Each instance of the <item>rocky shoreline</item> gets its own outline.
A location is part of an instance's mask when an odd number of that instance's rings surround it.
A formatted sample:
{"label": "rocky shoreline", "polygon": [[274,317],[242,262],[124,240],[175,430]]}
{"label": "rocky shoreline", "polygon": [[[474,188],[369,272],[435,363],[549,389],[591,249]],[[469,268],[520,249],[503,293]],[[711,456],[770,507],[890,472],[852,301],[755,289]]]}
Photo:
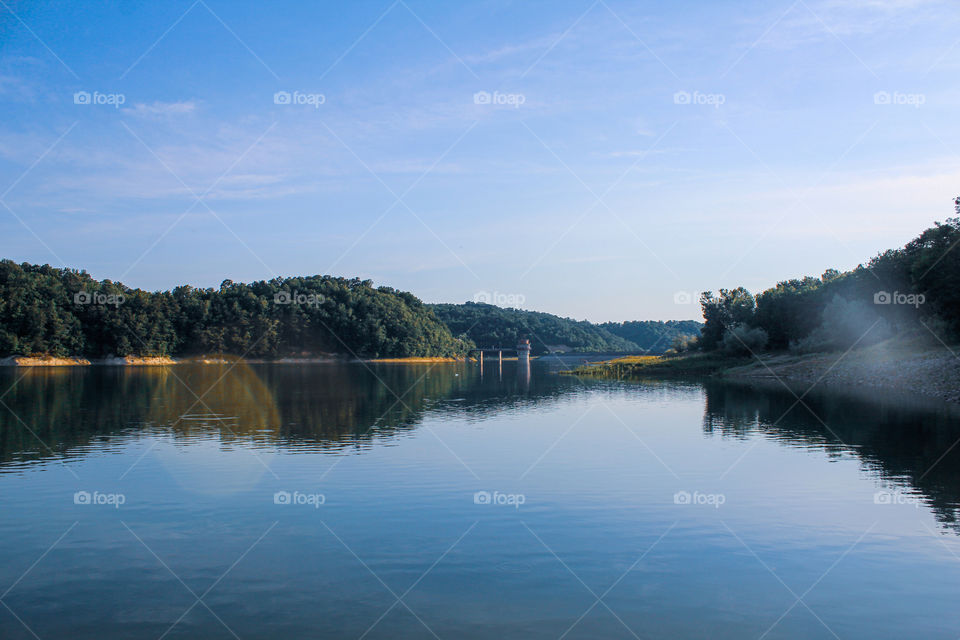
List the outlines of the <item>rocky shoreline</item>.
{"label": "rocky shoreline", "polygon": [[763,357],[751,364],[727,369],[719,375],[726,379],[753,380],[779,380],[823,387],[833,386],[854,387],[884,390],[921,395],[953,403],[960,403],[960,357],[948,348],[934,348],[918,351],[878,346],[860,352],[816,354],[805,356],[776,355]]}
{"label": "rocky shoreline", "polygon": [[865,390],[875,394],[878,389],[892,394],[925,397],[960,405],[960,346],[952,347],[931,339],[892,340],[865,348],[844,352],[801,354],[783,352],[736,356],[725,355],[720,352],[694,353],[671,357],[631,356],[585,365],[568,372],[573,375],[620,379],[711,378],[745,382],[780,382],[800,388]]}

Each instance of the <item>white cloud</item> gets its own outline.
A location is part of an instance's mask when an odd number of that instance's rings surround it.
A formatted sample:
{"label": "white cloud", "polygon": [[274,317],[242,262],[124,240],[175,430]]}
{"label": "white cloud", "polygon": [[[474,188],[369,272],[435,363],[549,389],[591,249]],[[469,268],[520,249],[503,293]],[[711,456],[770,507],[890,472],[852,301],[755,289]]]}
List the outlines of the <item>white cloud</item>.
{"label": "white cloud", "polygon": [[123,109],[124,112],[141,117],[161,117],[183,115],[193,113],[196,108],[196,103],[192,101],[184,101],[167,103],[156,101],[150,104],[138,103],[132,107]]}
{"label": "white cloud", "polygon": [[496,49],[480,54],[464,56],[464,59],[469,63],[490,63],[513,57],[533,51],[544,51],[562,35],[558,33],[515,44],[508,44]]}

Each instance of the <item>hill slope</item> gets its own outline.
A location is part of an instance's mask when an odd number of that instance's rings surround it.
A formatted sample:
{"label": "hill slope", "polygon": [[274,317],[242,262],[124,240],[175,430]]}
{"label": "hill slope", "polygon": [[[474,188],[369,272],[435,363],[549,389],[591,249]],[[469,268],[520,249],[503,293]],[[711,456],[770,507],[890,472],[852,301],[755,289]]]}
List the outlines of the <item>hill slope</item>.
{"label": "hill slope", "polygon": [[435,304],[429,305],[439,320],[447,326],[453,335],[471,340],[478,346],[485,347],[502,346],[513,347],[520,337],[530,338],[533,354],[538,355],[550,352],[549,346],[564,345],[580,352],[636,352],[641,349],[634,343],[590,322],[564,318],[548,313],[505,308],[483,303],[468,302],[464,304]]}
{"label": "hill slope", "polygon": [[629,321],[620,323],[607,322],[598,326],[615,335],[635,343],[640,348],[653,354],[660,354],[669,349],[674,339],[680,335],[699,336],[702,323],[694,321]]}
{"label": "hill slope", "polygon": [[154,356],[226,353],[256,357],[332,353],[369,357],[453,356],[463,353],[468,345],[455,339],[424,303],[411,294],[386,287],[373,287],[370,281],[319,276],[274,279],[245,284],[225,280],[218,289],[198,289],[184,285],[171,291],[149,292],[106,280],[97,282],[85,272],[2,260],[0,264],[0,356],[42,354],[95,357],[136,355]]}

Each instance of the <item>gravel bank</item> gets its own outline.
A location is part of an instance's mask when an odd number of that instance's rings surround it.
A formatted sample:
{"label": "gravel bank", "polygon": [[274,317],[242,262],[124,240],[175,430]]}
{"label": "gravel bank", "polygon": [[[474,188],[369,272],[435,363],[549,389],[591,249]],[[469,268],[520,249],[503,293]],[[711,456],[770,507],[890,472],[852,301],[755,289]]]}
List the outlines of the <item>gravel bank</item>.
{"label": "gravel bank", "polygon": [[741,379],[778,379],[826,387],[837,385],[881,389],[918,394],[960,404],[960,358],[947,348],[928,349],[920,351],[879,346],[857,352],[818,354],[803,356],[765,356],[758,362],[745,366],[729,369],[722,374],[724,378]]}

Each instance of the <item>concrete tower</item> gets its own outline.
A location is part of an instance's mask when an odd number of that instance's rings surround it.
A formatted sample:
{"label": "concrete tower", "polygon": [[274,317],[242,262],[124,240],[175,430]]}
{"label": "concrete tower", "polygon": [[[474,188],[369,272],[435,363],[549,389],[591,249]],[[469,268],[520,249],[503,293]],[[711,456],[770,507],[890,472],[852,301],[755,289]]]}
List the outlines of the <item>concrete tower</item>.
{"label": "concrete tower", "polygon": [[524,338],[519,340],[517,346],[518,360],[522,363],[526,362],[527,364],[529,361],[531,348],[529,339]]}

